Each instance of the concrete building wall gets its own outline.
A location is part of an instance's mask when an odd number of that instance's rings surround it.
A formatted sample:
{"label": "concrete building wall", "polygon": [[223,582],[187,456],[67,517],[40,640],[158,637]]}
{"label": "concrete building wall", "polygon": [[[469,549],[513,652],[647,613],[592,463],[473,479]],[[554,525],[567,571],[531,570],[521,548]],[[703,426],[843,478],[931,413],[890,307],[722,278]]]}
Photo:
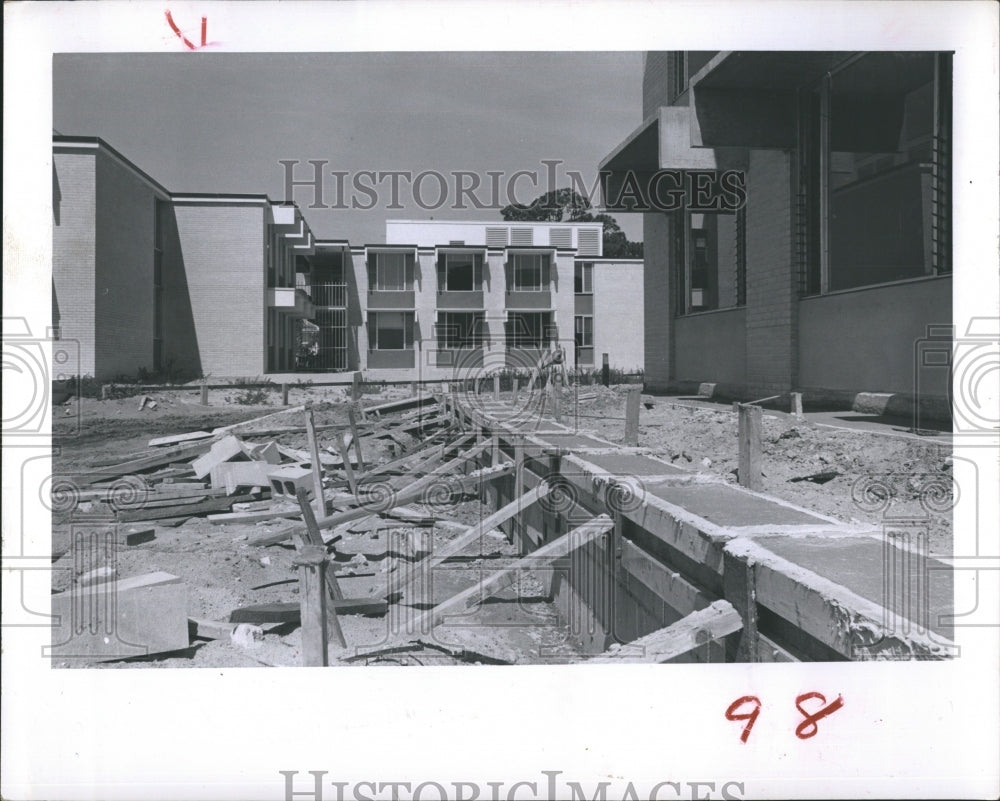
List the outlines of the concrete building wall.
{"label": "concrete building wall", "polygon": [[82,153],[55,152],[53,159],[53,265],[52,270],[53,326],[59,329],[61,339],[79,342],[81,375],[96,376],[95,310],[96,298],[94,265],[96,250],[96,156],[94,151]]}
{"label": "concrete building wall", "polygon": [[159,194],[136,174],[104,150],[97,154],[97,195],[95,283],[96,354],[95,372],[99,377],[134,376],[141,370],[154,371],[154,220],[155,202]]}
{"label": "concrete building wall", "polygon": [[368,369],[368,355],[369,343],[367,327],[367,308],[368,278],[365,253],[362,249],[352,250],[345,269],[350,273],[349,281],[353,281],[359,301],[358,314],[349,313],[349,322],[354,328],[358,352],[358,369],[363,370]]}
{"label": "concrete building wall", "polygon": [[750,391],[763,393],[788,391],[794,388],[797,362],[797,295],[792,258],[791,156],[788,152],[775,150],[754,150],[750,152],[747,178],[747,272],[746,335],[747,381]]}
{"label": "concrete building wall", "polygon": [[649,212],[643,215],[644,254],[643,285],[644,333],[644,365],[647,388],[651,391],[666,391],[671,377],[671,342],[672,304],[669,266],[669,222],[665,214]]}
{"label": "concrete building wall", "polygon": [[551,290],[552,304],[555,311],[554,319],[558,341],[564,350],[567,370],[575,370],[575,296],[574,292],[575,260],[573,252],[558,252],[553,262]]}
{"label": "concrete building wall", "polygon": [[601,367],[603,353],[608,353],[610,367],[627,371],[644,368],[644,305],[643,262],[631,261],[615,262],[594,262],[593,304],[594,308],[594,366]]}
{"label": "concrete building wall", "polygon": [[658,108],[669,104],[670,100],[668,86],[670,54],[665,51],[652,51],[645,53],[643,79],[643,119],[647,118],[656,112]]}
{"label": "concrete building wall", "polygon": [[746,322],[747,310],[743,308],[731,308],[723,310],[701,313],[678,318],[674,325],[676,349],[675,376],[676,381],[726,383],[741,386],[746,382]]}
{"label": "concrete building wall", "polygon": [[183,202],[175,204],[175,217],[189,296],[192,324],[200,355],[202,371],[207,375],[224,376],[256,376],[266,373],[267,331],[265,237],[264,207],[258,204],[227,205]]}
{"label": "concrete building wall", "polygon": [[[861,289],[804,299],[800,303],[799,358],[799,385],[804,388],[821,388],[859,392],[914,393],[915,344],[927,335],[926,325],[937,323],[948,326],[952,318],[951,276],[944,276],[917,282]],[[920,394],[948,396],[947,369],[925,370],[920,377]]]}

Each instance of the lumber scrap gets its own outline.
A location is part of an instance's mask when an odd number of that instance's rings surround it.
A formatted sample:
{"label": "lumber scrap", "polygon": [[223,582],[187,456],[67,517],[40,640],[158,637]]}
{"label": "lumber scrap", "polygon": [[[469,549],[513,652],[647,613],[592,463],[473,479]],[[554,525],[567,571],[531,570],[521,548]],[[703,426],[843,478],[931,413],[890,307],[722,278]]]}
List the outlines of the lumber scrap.
{"label": "lumber scrap", "polygon": [[611,649],[587,661],[592,664],[637,663],[663,663],[684,655],[692,650],[739,631],[742,625],[739,614],[730,603],[719,599],[704,609],[691,613],[675,623],[639,638],[626,645]]}
{"label": "lumber scrap", "polygon": [[[301,622],[299,602],[275,602],[270,603],[240,607],[230,613],[230,624],[249,623],[260,625],[271,623],[284,624],[297,624]],[[384,600],[372,598],[353,598],[339,600],[327,599],[327,606],[329,610],[335,609],[338,615],[357,615],[380,616],[386,614],[388,606]]]}
{"label": "lumber scrap", "polygon": [[[351,521],[386,512],[392,508],[418,500],[425,493],[427,486],[418,482],[402,490],[391,500],[373,504],[367,504],[337,512],[316,522],[321,529],[330,528]],[[509,474],[513,471],[513,463],[506,463],[494,468],[486,468],[456,480],[456,489],[465,492],[483,481],[493,480]],[[291,529],[254,540],[253,544],[260,545],[278,544],[301,532],[295,529]]]}
{"label": "lumber scrap", "polygon": [[198,516],[231,508],[235,502],[254,500],[255,496],[250,494],[216,498],[212,498],[197,503],[146,509],[125,510],[118,512],[117,518],[119,522],[127,522],[150,521],[156,519],[163,519]]}
{"label": "lumber scrap", "polygon": [[173,435],[151,439],[148,443],[148,447],[158,447],[170,445],[212,438],[212,433],[204,431],[196,431],[182,434]]}
{"label": "lumber scrap", "polygon": [[479,522],[440,548],[435,550],[426,558],[412,566],[410,576],[392,589],[393,593],[402,596],[413,583],[418,575],[427,574],[435,567],[479,539],[487,532],[492,530],[523,511],[549,493],[550,486],[544,479],[534,488]]}
{"label": "lumber scrap", "polygon": [[192,468],[196,477],[202,479],[210,475],[213,468],[223,463],[233,460],[249,460],[241,442],[236,436],[227,436],[212,443],[207,453],[194,460]]}
{"label": "lumber scrap", "polygon": [[[306,408],[304,404],[298,406],[292,407],[237,423],[213,429],[212,433],[213,437],[220,437],[230,433],[244,430],[247,426],[251,426],[262,421],[280,416],[289,415],[302,411]],[[256,433],[251,431],[251,434]]]}
{"label": "lumber scrap", "polygon": [[393,411],[401,411],[417,407],[421,407],[426,404],[433,404],[437,402],[432,394],[420,394],[420,395],[387,402],[373,406],[366,407],[362,407],[361,410],[365,415],[374,413],[383,414]]}
{"label": "lumber scrap", "polygon": [[[305,525],[305,532],[300,535],[304,545],[321,549],[324,554],[326,553],[324,541],[316,521],[312,508],[309,503],[307,492],[301,488],[295,493]],[[343,599],[343,594],[333,570],[325,570],[325,581],[330,597],[335,600]]]}
{"label": "lumber scrap", "polygon": [[473,435],[464,435],[448,443],[438,444],[416,450],[366,471],[359,479],[359,483],[363,483],[368,479],[402,467],[412,460],[419,459],[417,463],[406,468],[406,472],[419,472],[426,464],[440,459],[452,451],[462,447],[471,439]]}
{"label": "lumber scrap", "polygon": [[275,508],[253,512],[239,512],[214,514],[208,517],[209,522],[216,525],[231,523],[252,523],[283,518],[297,518],[302,515],[298,508],[286,505],[281,508]]}
{"label": "lumber scrap", "polygon": [[71,474],[66,476],[79,485],[89,485],[104,481],[112,480],[121,476],[144,472],[176,462],[189,460],[208,451],[209,445],[207,441],[161,449],[157,449],[156,453],[121,463],[104,466],[94,470]]}
{"label": "lumber scrap", "polygon": [[466,611],[480,604],[484,600],[516,582],[521,572],[535,570],[550,569],[555,561],[567,557],[571,551],[595,541],[614,528],[614,523],[608,515],[602,514],[566,533],[528,555],[520,558],[506,568],[497,571],[480,582],[440,603],[412,621],[411,630],[420,633],[429,632],[444,621],[447,614]]}

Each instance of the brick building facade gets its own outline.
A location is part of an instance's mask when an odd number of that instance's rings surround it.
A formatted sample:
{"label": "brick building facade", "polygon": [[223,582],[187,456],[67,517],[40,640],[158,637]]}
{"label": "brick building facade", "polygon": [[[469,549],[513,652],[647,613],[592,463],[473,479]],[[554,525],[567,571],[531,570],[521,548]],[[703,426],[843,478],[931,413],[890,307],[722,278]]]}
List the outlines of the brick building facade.
{"label": "brick building facade", "polygon": [[924,413],[947,414],[947,371],[918,376],[914,357],[922,339],[951,325],[950,54],[940,53],[756,52],[648,52],[644,66],[643,99],[645,122],[601,162],[610,209],[644,213],[645,269],[645,364],[649,389],[691,391],[701,384],[714,384],[715,395],[748,399],[799,390],[816,403],[850,404],[859,393],[879,393],[888,411],[909,411],[917,384]]}

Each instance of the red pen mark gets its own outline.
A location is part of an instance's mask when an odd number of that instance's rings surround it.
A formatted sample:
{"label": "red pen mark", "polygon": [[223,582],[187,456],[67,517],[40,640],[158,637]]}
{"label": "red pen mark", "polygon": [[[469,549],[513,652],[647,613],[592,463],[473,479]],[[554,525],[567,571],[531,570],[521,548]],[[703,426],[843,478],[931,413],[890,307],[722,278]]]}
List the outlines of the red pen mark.
{"label": "red pen mark", "polygon": [[[752,729],[761,709],[761,703],[758,697],[750,695],[739,698],[732,703],[726,711],[725,716],[727,720],[734,721],[747,721],[747,722],[740,736],[741,742],[746,743]],[[754,709],[750,712],[737,712],[737,709],[746,704],[752,704]]]}
{"label": "red pen mark", "polygon": [[[809,692],[796,697],[796,708],[805,718],[796,728],[795,732],[797,737],[804,740],[815,736],[818,732],[818,721],[841,708],[844,704],[842,695],[838,695],[837,699],[827,705],[825,696],[818,692]],[[801,705],[804,700],[817,698],[824,706],[814,713],[807,712]]]}
{"label": "red pen mark", "polygon": [[[175,23],[172,17],[170,10],[166,10],[165,15],[168,24],[173,31],[189,49],[197,49],[197,45],[193,44],[184,34]],[[207,45],[207,17],[201,17],[201,46]]]}

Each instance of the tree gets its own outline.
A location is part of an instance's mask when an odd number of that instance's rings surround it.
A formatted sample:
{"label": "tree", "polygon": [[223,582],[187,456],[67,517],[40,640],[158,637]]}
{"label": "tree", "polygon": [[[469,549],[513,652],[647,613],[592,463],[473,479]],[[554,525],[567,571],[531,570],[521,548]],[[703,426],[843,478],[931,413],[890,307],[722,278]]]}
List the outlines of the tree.
{"label": "tree", "polygon": [[518,204],[511,204],[503,208],[500,213],[505,221],[559,222],[565,220],[569,222],[599,222],[603,224],[603,253],[606,258],[641,258],[643,254],[643,243],[630,241],[612,216],[602,213],[594,214],[589,200],[570,188],[563,188],[545,193],[534,200],[530,205]]}

